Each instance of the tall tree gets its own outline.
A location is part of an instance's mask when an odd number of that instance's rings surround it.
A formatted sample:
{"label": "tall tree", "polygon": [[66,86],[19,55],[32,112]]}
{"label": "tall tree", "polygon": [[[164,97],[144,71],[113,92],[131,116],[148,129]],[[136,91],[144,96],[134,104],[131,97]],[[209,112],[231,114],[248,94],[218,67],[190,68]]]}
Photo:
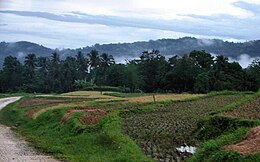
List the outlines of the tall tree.
{"label": "tall tree", "polygon": [[89,63],[91,71],[92,70],[99,66],[100,60],[100,59],[98,51],[94,50],[91,50],[90,53],[87,54],[89,58]]}
{"label": "tall tree", "polygon": [[163,79],[167,71],[168,64],[164,57],[162,56],[158,50],[154,50],[150,51],[144,51],[140,57],[140,60],[138,64],[138,70],[140,71],[140,75],[143,82],[143,87],[146,92],[154,92],[159,90],[163,88]]}
{"label": "tall tree", "polygon": [[36,88],[36,78],[35,73],[37,61],[36,55],[34,54],[29,54],[25,57],[24,66],[24,71],[25,81],[25,85],[22,87],[24,88],[26,92],[35,92]]}
{"label": "tall tree", "polygon": [[166,88],[175,92],[192,91],[193,91],[194,83],[195,85],[197,75],[200,73],[200,68],[198,67],[193,59],[186,55],[182,56],[184,57],[178,59],[175,66],[169,71],[167,73],[165,79],[167,83],[166,86]]}
{"label": "tall tree", "polygon": [[8,56],[7,56],[4,61],[3,68],[2,76],[3,78],[3,91],[17,91],[19,88],[23,83],[22,74],[23,68],[22,64],[18,61],[16,57]]}
{"label": "tall tree", "polygon": [[96,79],[97,77],[96,81],[98,85],[105,85],[107,82],[107,77],[108,69],[111,65],[115,64],[115,63],[114,59],[112,55],[108,55],[107,53],[104,53],[100,55],[99,67],[96,70]]}
{"label": "tall tree", "polygon": [[67,57],[66,60],[62,61],[61,67],[62,69],[61,74],[62,72],[62,76],[61,76],[63,81],[61,82],[62,86],[63,92],[68,92],[73,90],[73,87],[74,83],[78,76],[78,66],[76,64],[76,59],[72,57]]}
{"label": "tall tree", "polygon": [[256,82],[256,88],[257,86],[259,90],[260,88],[260,60],[259,58],[254,60],[253,61],[249,66],[247,69],[247,74],[250,75],[251,78],[255,78],[254,79]]}
{"label": "tall tree", "polygon": [[50,64],[49,69],[49,77],[51,84],[51,89],[55,92],[60,92],[61,90],[61,76],[60,59],[59,54],[55,51],[54,51],[51,56]]}
{"label": "tall tree", "polygon": [[195,50],[191,52],[189,56],[195,60],[195,64],[199,66],[199,67],[205,71],[207,71],[211,69],[213,65],[214,61],[213,60],[214,57],[210,54],[203,50],[201,51],[197,51]]}
{"label": "tall tree", "polygon": [[47,93],[51,91],[51,80],[49,75],[49,71],[50,67],[49,68],[50,62],[49,58],[45,57],[38,57],[37,62],[37,74],[36,72],[37,78],[37,90],[38,92]]}
{"label": "tall tree", "polygon": [[[81,51],[79,51],[76,56],[76,65],[77,75],[77,79],[81,80],[86,78],[88,67],[88,63],[87,59],[86,59]],[[72,63],[71,61],[70,63]]]}
{"label": "tall tree", "polygon": [[115,64],[114,57],[111,55],[106,54],[108,53],[103,53],[102,55],[101,53],[100,60],[100,65],[102,68],[102,69],[106,70],[107,68],[113,64]]}
{"label": "tall tree", "polygon": [[96,73],[96,68],[99,67],[100,61],[100,59],[98,51],[94,50],[92,50],[89,54],[88,52],[89,61],[90,71],[91,79],[91,83],[94,84],[96,80],[96,76],[97,72]]}

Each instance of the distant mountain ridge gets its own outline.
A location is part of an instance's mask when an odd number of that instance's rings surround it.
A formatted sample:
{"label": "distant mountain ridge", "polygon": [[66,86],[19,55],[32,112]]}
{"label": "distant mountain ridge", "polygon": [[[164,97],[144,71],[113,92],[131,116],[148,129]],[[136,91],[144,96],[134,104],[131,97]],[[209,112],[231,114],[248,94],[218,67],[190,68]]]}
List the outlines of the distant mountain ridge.
{"label": "distant mountain ridge", "polygon": [[[211,53],[217,54],[221,54],[234,59],[238,58],[242,54],[246,54],[252,57],[260,57],[260,40],[251,41],[242,43],[229,42],[217,39],[200,39],[189,37],[184,37],[177,39],[162,39],[146,41],[130,43],[124,43],[102,44],[104,45],[97,44],[76,49],[66,49],[60,50],[56,49],[60,54],[62,59],[68,56],[74,56],[79,50],[86,54],[95,49],[101,53],[107,53],[113,55],[117,60],[121,59],[129,59],[139,57],[142,52],[146,50],[158,49],[162,55],[167,56],[180,55],[189,53],[193,50],[204,50]],[[0,42],[0,68],[2,65],[5,57],[9,55],[16,56],[19,60],[23,61],[25,56],[29,53],[34,53],[38,56],[50,56],[54,49],[48,48],[34,43],[23,41],[12,43]]]}

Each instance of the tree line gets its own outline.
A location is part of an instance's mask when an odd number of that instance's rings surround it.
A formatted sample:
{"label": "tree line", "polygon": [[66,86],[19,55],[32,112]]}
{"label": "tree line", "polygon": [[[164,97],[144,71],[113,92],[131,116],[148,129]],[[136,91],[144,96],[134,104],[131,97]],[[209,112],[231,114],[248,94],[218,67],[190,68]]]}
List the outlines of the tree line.
{"label": "tree line", "polygon": [[89,54],[84,54],[79,51],[75,57],[68,56],[65,60],[61,60],[59,54],[54,51],[50,57],[38,57],[34,54],[27,55],[23,64],[15,57],[11,56],[7,56],[4,61],[3,68],[0,72],[0,92],[23,92],[58,93],[67,92],[79,89],[90,89],[106,87],[111,90],[118,90],[128,92],[170,92],[179,93],[183,92],[202,93],[206,93],[210,91],[232,90],[241,91],[257,91],[260,86],[260,59],[255,59],[248,68],[244,69],[236,62],[229,63],[228,58],[222,55],[214,57],[205,51],[193,51],[189,54],[181,56],[176,56],[166,59],[158,50],[146,51],[142,52],[139,59],[127,60],[125,64],[119,64],[115,63],[113,56],[106,53],[99,54],[97,50],[92,50]]}

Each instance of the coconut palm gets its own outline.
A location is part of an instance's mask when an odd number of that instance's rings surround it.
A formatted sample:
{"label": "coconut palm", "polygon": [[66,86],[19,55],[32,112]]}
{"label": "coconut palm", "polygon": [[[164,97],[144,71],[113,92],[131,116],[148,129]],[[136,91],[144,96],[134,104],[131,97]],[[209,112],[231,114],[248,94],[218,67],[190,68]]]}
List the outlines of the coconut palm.
{"label": "coconut palm", "polygon": [[33,79],[35,75],[36,63],[37,59],[36,61],[36,55],[34,54],[28,54],[25,58],[24,64],[25,62],[26,73],[28,76],[31,81]]}
{"label": "coconut palm", "polygon": [[98,51],[94,50],[91,51],[91,52],[87,54],[89,58],[89,62],[90,68],[91,71],[97,67],[99,66],[100,60]]}
{"label": "coconut palm", "polygon": [[115,63],[114,59],[112,55],[108,55],[107,53],[103,53],[100,57],[100,65],[104,70],[108,68],[110,65],[115,64]]}

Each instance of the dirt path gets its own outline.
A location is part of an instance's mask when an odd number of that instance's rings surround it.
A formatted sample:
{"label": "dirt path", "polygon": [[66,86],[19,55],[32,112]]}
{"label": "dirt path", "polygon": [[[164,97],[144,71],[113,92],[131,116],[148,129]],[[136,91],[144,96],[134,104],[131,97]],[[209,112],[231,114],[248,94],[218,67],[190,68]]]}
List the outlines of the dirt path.
{"label": "dirt path", "polygon": [[[19,137],[9,127],[0,124],[0,162],[54,162],[58,161],[49,156],[42,155],[36,152],[33,148],[29,147],[27,142]],[[6,106],[7,105],[20,99],[22,97],[9,97],[11,98],[6,98],[0,99],[0,110]]]}

